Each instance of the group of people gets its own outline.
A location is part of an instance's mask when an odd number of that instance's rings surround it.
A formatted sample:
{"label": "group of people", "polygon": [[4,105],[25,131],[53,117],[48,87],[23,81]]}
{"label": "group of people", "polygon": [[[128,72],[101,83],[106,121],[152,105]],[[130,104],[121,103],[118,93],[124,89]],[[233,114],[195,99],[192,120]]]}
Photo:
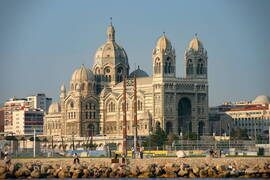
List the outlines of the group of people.
{"label": "group of people", "polygon": [[220,156],[221,154],[220,150],[216,150],[210,149],[209,152],[210,157],[215,158],[221,157]]}
{"label": "group of people", "polygon": [[[142,146],[137,148],[137,152],[139,152],[139,156],[142,160],[143,159],[144,149],[144,147]],[[136,157],[136,153],[134,147],[131,147],[132,157],[132,159],[135,159]]]}

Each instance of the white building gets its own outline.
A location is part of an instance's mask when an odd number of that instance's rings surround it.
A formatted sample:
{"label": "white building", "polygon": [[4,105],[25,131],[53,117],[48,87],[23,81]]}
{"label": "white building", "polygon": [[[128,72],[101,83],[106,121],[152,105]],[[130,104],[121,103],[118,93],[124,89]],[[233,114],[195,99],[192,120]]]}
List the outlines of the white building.
{"label": "white building", "polygon": [[40,110],[41,113],[47,112],[52,102],[52,98],[49,98],[44,95],[46,94],[36,94],[38,95],[29,96],[25,98],[11,98],[4,103],[4,132],[11,133],[15,133],[14,127],[14,123],[13,112],[14,112],[26,109],[36,110]]}
{"label": "white building", "polygon": [[37,134],[42,134],[43,132],[43,115],[44,115],[43,111],[32,110],[26,109],[22,109],[24,110],[18,110],[13,112],[13,130],[14,134],[19,135],[29,134],[33,134],[35,129]]}
{"label": "white building", "polygon": [[52,102],[52,98],[47,98],[45,94],[38,94],[36,95],[28,96],[27,99],[28,102],[30,107],[33,109],[41,109],[45,111],[46,112],[48,112],[49,106],[50,106]]}
{"label": "white building", "polygon": [[224,112],[232,118],[232,121],[233,127],[238,127],[243,129],[247,129],[247,131],[248,135],[254,139],[255,137],[260,136],[265,136],[268,131],[268,129],[270,125],[270,99],[267,95],[263,95],[256,97],[255,101],[247,101],[246,103],[240,102],[242,103],[235,103],[233,104],[234,108]]}
{"label": "white building", "polygon": [[210,108],[209,114],[210,128],[210,132],[217,134],[222,135],[226,132],[227,136],[232,129],[242,128],[240,129],[246,129],[248,135],[252,140],[259,136],[266,138],[268,133],[268,131],[270,124],[270,99],[267,95],[262,95],[257,97],[252,101],[230,102],[226,102],[222,105],[216,107]]}
{"label": "white building", "polygon": [[23,98],[12,98],[10,99],[4,103],[4,132],[11,133],[13,132],[13,112],[22,108],[23,107],[25,107],[28,103],[27,104],[27,99]]}

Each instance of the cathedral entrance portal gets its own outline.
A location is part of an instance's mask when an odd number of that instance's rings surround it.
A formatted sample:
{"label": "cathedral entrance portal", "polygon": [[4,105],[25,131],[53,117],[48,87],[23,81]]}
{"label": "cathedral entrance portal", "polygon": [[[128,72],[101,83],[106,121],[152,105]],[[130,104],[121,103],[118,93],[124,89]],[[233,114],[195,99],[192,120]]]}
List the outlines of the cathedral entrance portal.
{"label": "cathedral entrance portal", "polygon": [[183,133],[187,133],[192,132],[192,121],[191,103],[189,99],[187,98],[181,98],[178,104],[178,133],[182,132]]}

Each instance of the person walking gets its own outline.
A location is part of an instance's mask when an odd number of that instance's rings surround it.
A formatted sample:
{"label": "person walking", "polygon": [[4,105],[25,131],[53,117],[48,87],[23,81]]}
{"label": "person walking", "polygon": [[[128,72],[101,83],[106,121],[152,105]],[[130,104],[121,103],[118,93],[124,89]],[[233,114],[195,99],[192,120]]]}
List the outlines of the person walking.
{"label": "person walking", "polygon": [[74,164],[77,164],[75,163],[80,164],[80,162],[79,157],[77,153],[75,153],[74,156]]}
{"label": "person walking", "polygon": [[132,157],[132,159],[135,159],[135,151],[134,147],[131,147]]}
{"label": "person walking", "polygon": [[4,155],[4,160],[6,167],[9,167],[11,164],[11,158],[8,152],[5,152]]}
{"label": "person walking", "polygon": [[144,147],[142,145],[140,148],[140,158],[143,159]]}

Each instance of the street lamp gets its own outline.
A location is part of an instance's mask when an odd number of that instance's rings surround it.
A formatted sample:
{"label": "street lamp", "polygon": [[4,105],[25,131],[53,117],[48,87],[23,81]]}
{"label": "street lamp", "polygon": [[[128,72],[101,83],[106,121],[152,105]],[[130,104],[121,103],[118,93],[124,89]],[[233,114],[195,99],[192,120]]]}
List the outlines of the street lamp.
{"label": "street lamp", "polygon": [[33,150],[33,156],[35,159],[36,155],[36,131],[34,127],[34,141],[33,145],[34,143],[33,147],[34,145]]}
{"label": "street lamp", "polygon": [[182,143],[183,133],[181,131],[179,135],[180,135],[180,139],[181,151],[183,149],[182,145],[183,141]]}
{"label": "street lamp", "polygon": [[73,152],[75,148],[74,145],[74,132],[72,132],[72,142]]}

